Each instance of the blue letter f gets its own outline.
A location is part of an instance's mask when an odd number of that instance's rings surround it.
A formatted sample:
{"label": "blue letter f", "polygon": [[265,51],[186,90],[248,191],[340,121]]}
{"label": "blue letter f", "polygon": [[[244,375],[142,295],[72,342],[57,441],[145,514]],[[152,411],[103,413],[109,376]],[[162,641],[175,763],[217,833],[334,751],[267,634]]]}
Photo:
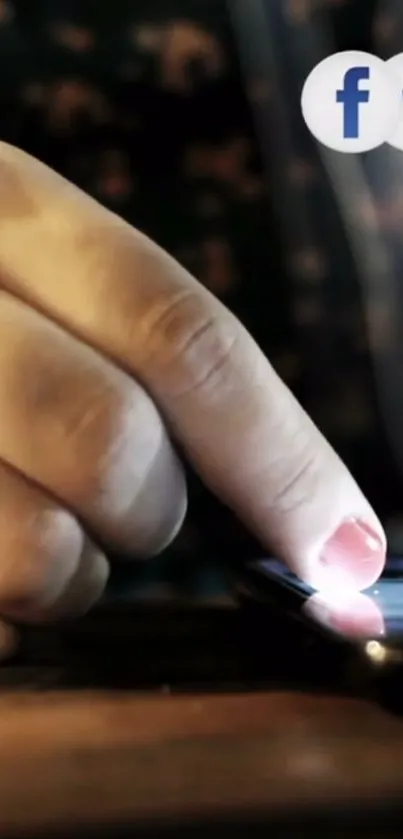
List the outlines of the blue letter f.
{"label": "blue letter f", "polygon": [[336,101],[344,105],[344,117],[343,134],[344,138],[352,138],[357,139],[359,135],[358,117],[359,113],[359,104],[369,102],[369,90],[360,90],[357,85],[361,79],[369,79],[370,75],[370,67],[352,67],[344,74],[344,87],[336,92]]}

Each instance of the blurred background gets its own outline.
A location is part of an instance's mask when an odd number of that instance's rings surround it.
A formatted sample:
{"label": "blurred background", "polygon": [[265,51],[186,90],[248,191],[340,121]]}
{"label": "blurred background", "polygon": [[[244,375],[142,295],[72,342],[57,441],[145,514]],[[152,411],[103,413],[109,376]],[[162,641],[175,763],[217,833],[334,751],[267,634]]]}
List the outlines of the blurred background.
{"label": "blurred background", "polygon": [[[155,239],[233,310],[252,333],[272,363],[353,472],[387,527],[393,550],[403,549],[403,396],[399,317],[403,260],[403,152],[377,150],[352,161],[345,155],[324,158],[305,128],[299,109],[300,89],[306,76],[319,59],[338,50],[361,49],[386,58],[403,50],[403,8],[394,0],[132,0],[0,0],[0,136],[38,157]],[[190,513],[181,535],[157,566],[178,590],[202,592],[225,586],[225,576],[234,558],[260,554],[262,550],[190,474]],[[141,574],[155,575],[156,565]]]}

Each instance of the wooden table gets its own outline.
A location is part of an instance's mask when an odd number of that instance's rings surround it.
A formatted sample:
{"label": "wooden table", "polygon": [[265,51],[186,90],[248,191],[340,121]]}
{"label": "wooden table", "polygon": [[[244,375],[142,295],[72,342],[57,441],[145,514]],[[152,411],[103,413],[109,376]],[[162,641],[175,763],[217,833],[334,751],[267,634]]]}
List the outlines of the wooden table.
{"label": "wooden table", "polygon": [[[211,820],[239,826],[244,819],[267,824],[279,824],[290,815],[300,824],[308,814],[320,816],[325,806],[326,837],[332,835],[336,816],[351,808],[347,821],[369,812],[369,823],[374,825],[379,807],[385,810],[379,833],[354,831],[354,836],[402,836],[402,832],[386,834],[385,820],[403,800],[403,722],[380,710],[377,706],[354,699],[272,692],[244,694],[180,696],[109,692],[58,692],[41,694],[5,691],[0,697],[0,831],[2,838],[20,835],[56,836],[60,827],[83,836],[83,826],[108,828],[129,825],[139,827],[169,828],[174,823],[177,837],[180,824],[185,825],[185,836],[194,836],[188,825]],[[284,837],[308,835],[288,829]],[[231,836],[240,834],[232,827]]]}
{"label": "wooden table", "polygon": [[[91,835],[166,836],[203,839],[228,827],[232,839],[253,835],[276,837],[360,837],[382,839],[403,834],[403,720],[358,697],[335,695],[344,686],[326,645],[312,654],[298,625],[264,613],[230,607],[167,609],[118,605],[99,609],[67,628],[26,630],[15,665],[0,668],[0,839],[85,836],[85,827]],[[200,690],[215,675],[224,680],[220,694]],[[176,693],[160,687],[164,684],[177,685]],[[265,688],[259,691],[255,685],[264,678]]]}

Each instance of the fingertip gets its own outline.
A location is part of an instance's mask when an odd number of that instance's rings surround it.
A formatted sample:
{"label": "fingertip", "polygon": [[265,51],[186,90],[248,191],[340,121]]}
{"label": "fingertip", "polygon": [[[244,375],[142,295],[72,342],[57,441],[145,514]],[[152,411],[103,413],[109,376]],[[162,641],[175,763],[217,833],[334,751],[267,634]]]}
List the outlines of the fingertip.
{"label": "fingertip", "polygon": [[100,599],[106,587],[110,572],[109,562],[103,552],[88,539],[86,538],[79,566],[76,573],[62,595],[45,617],[46,621],[63,620],[67,618],[78,617],[89,611]]}
{"label": "fingertip", "polygon": [[30,602],[7,604],[7,614],[12,619],[24,624],[36,625],[57,622],[79,617],[89,611],[101,597],[108,581],[110,571],[108,558],[86,537],[78,566],[74,574],[55,600],[41,607]]}
{"label": "fingertip", "polygon": [[360,518],[351,517],[344,520],[326,542],[321,551],[318,560],[311,566],[309,574],[309,582],[316,590],[330,592],[337,589],[341,591],[360,591],[369,587],[376,582],[383,570],[386,559],[386,537],[381,527],[377,527]]}

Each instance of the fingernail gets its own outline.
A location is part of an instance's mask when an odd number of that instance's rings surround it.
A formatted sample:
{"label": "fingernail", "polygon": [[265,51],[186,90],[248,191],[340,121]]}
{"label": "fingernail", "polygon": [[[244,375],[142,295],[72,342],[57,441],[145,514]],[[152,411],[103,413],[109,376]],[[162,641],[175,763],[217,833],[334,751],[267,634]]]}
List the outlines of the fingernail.
{"label": "fingernail", "polygon": [[343,522],[337,530],[325,545],[319,558],[323,569],[327,568],[332,571],[351,579],[351,584],[359,589],[365,588],[374,583],[379,576],[383,568],[385,560],[385,545],[380,535],[370,526],[366,522],[352,518]]}

